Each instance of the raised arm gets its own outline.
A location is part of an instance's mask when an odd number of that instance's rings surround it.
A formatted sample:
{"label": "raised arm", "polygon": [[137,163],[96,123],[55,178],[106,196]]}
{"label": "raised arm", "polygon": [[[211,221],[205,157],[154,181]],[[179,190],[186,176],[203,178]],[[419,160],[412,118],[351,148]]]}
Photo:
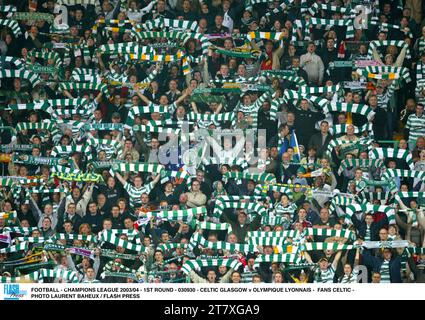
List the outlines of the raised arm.
{"label": "raised arm", "polygon": [[136,93],[146,105],[150,105],[151,104],[151,100],[150,100],[144,95],[137,90],[135,90]]}
{"label": "raised arm", "polygon": [[373,59],[379,63],[379,64],[383,65],[383,63],[380,57],[378,52],[377,51],[376,47],[374,47],[372,51],[373,51]]}
{"label": "raised arm", "polygon": [[342,251],[338,251],[335,256],[334,260],[332,264],[332,268],[335,270],[336,270],[338,263],[341,258],[342,254]]}
{"label": "raised arm", "polygon": [[123,186],[128,182],[123,178],[121,174],[117,172],[115,172],[115,177],[117,177],[117,178],[121,183]]}
{"label": "raised arm", "polygon": [[402,67],[404,60],[405,59],[408,47],[407,44],[405,44],[400,53],[399,56],[398,56],[394,66],[397,67]]}
{"label": "raised arm", "polygon": [[215,114],[220,114],[221,111],[223,107],[223,105],[224,104],[220,103],[217,108],[215,112]]}
{"label": "raised arm", "polygon": [[191,105],[193,112],[199,114],[199,113],[196,103],[192,101],[191,104]]}
{"label": "raised arm", "polygon": [[185,98],[191,95],[192,91],[188,88],[189,89],[186,89],[185,93],[180,96],[175,102],[176,105],[178,105],[183,102]]}

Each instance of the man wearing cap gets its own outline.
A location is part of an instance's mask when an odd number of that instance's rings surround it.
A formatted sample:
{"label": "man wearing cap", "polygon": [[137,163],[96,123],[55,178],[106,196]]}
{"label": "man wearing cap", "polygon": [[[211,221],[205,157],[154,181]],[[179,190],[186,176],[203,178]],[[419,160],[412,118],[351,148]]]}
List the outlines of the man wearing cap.
{"label": "man wearing cap", "polygon": [[[342,254],[342,251],[338,251],[335,256],[333,261],[330,264],[328,258],[324,257],[318,261],[319,268],[315,271],[314,278],[314,283],[334,283],[335,274],[336,272],[337,266]],[[310,263],[314,263],[309,253],[306,250],[305,255],[305,259]]]}

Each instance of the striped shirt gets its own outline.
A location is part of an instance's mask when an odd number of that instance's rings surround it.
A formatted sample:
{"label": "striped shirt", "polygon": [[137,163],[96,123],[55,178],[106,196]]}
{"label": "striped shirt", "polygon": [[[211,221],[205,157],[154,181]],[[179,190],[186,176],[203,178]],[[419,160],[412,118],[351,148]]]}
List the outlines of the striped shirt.
{"label": "striped shirt", "polygon": [[82,283],[101,283],[99,280],[95,279],[91,281],[89,280],[83,280]]}
{"label": "striped shirt", "polygon": [[127,192],[129,195],[129,201],[130,207],[134,208],[134,207],[138,205],[140,206],[141,204],[141,197],[143,193],[149,194],[152,190],[154,188],[154,184],[152,182],[143,186],[139,188],[137,188],[126,182],[124,186],[124,188]]}
{"label": "striped shirt", "polygon": [[357,283],[358,270],[355,269],[348,275],[345,274],[339,281],[339,283]]}
{"label": "striped shirt", "polygon": [[365,239],[363,240],[367,241],[371,241],[371,231],[370,226],[367,225],[366,228]]}
{"label": "striped shirt", "polygon": [[378,101],[377,103],[380,108],[386,111],[387,111],[388,107],[388,104],[390,100],[392,94],[389,93],[391,92],[386,91],[385,93],[381,94],[377,94],[377,96],[376,96]]}
{"label": "striped shirt", "polygon": [[424,136],[425,136],[425,114],[420,117],[419,117],[415,114],[411,114],[408,118],[406,128],[409,129],[409,141],[416,141],[419,137]]}
{"label": "striped shirt", "polygon": [[320,269],[316,272],[316,276],[314,282],[315,283],[333,283],[333,280],[335,275],[335,271],[332,265],[326,271],[324,271]]}
{"label": "striped shirt", "polygon": [[390,278],[390,270],[389,261],[385,260],[381,266],[381,279],[380,283],[391,283]]}
{"label": "striped shirt", "polygon": [[293,221],[294,215],[294,213],[297,209],[297,205],[295,204],[291,204],[284,207],[280,202],[275,205],[275,213],[278,217],[279,215],[281,216],[285,214],[289,214],[291,218],[291,221]]}

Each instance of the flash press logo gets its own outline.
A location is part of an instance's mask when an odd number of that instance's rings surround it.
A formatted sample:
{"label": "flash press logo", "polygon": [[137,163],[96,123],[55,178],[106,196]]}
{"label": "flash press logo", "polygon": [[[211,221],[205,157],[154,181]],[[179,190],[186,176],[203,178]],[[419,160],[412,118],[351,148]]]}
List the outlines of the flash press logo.
{"label": "flash press logo", "polygon": [[22,298],[26,295],[27,295],[27,291],[23,290],[21,292],[20,285],[18,284],[5,284],[4,287],[4,300],[18,300]]}

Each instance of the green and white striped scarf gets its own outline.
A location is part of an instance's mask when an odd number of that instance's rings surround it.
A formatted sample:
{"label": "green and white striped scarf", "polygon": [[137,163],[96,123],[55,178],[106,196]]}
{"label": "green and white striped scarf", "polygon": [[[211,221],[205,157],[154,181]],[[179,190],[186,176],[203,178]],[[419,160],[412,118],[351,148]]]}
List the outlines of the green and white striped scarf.
{"label": "green and white striped scarf", "polygon": [[317,251],[332,250],[336,251],[343,250],[351,250],[355,248],[355,246],[354,245],[350,245],[335,243],[305,243],[302,249],[306,251]]}
{"label": "green and white striped scarf", "polygon": [[112,176],[115,172],[140,172],[153,173],[160,174],[163,169],[164,171],[164,166],[160,164],[140,163],[117,163],[112,166],[111,171]]}
{"label": "green and white striped scarf", "polygon": [[133,131],[137,131],[155,133],[159,133],[174,134],[179,135],[181,131],[181,129],[170,128],[166,128],[158,126],[144,125],[134,125],[132,128]]}
{"label": "green and white striped scarf", "polygon": [[373,49],[385,46],[386,47],[391,46],[395,46],[401,48],[407,47],[406,56],[407,59],[411,59],[411,55],[410,50],[404,40],[385,40],[383,41],[379,40],[375,40],[370,42],[368,51],[368,55],[370,59],[373,59]]}
{"label": "green and white striped scarf", "polygon": [[200,229],[207,230],[212,230],[227,231],[228,234],[232,233],[232,228],[230,224],[226,223],[216,223],[204,221],[205,222],[199,222],[198,220],[197,224]]}
{"label": "green and white striped scarf", "polygon": [[[397,80],[404,79],[408,83],[412,81],[410,74],[409,69],[402,67],[377,66],[376,66],[368,66],[364,68],[359,68],[356,72],[360,75],[366,78],[381,79]],[[394,81],[391,85],[388,90],[392,87],[396,85],[400,81]]]}
{"label": "green and white striped scarf", "polygon": [[[348,125],[346,124],[337,124],[335,125],[329,129],[330,134],[335,135],[337,135],[346,134],[347,132]],[[356,134],[360,134],[364,132],[369,132],[369,136],[373,137],[373,124],[371,123],[366,123],[366,124],[360,127],[358,127],[354,126],[354,133]]]}
{"label": "green and white striped scarf", "polygon": [[246,160],[242,158],[221,158],[219,159],[215,157],[209,157],[207,158],[203,158],[202,161],[203,165],[219,165],[226,164],[231,165],[229,166],[236,165],[241,166],[242,170],[244,170],[249,167],[249,166]]}
{"label": "green and white striped scarf", "polygon": [[111,231],[119,235],[123,234],[126,235],[127,235],[128,239],[131,240],[140,235],[138,231],[133,229],[134,230],[126,229],[111,229]]}
{"label": "green and white striped scarf", "polygon": [[54,165],[56,166],[52,166],[51,171],[53,173],[62,173],[66,174],[71,173],[75,174],[79,174],[82,172],[78,169],[74,169],[60,165]]}
{"label": "green and white striped scarf", "polygon": [[352,240],[356,240],[356,236],[354,232],[350,230],[346,229],[337,230],[331,229],[326,229],[310,228],[306,228],[304,231],[304,235],[307,236],[320,236],[335,237],[339,237],[348,239]]}
{"label": "green and white striped scarf", "polygon": [[293,70],[263,70],[265,71],[261,71],[261,76],[267,77],[267,78],[271,80],[276,78],[290,82],[292,82],[299,87],[306,86],[307,86],[307,84],[303,78],[298,76],[297,75]]}
{"label": "green and white striped scarf", "polygon": [[414,165],[413,160],[411,153],[407,150],[403,149],[385,148],[375,148],[370,152],[369,157],[372,159],[385,159],[392,158],[401,159],[405,161],[412,171],[414,169]]}
{"label": "green and white striped scarf", "polygon": [[170,19],[161,17],[153,20],[148,20],[145,25],[147,28],[151,30],[157,28],[167,28],[171,30],[179,30],[183,31],[190,30],[193,32],[200,32],[199,27],[197,22],[195,21],[181,20]]}
{"label": "green and white striped scarf", "polygon": [[17,37],[21,35],[22,33],[19,25],[17,21],[16,20],[6,19],[0,19],[0,26],[5,26],[10,28],[15,37]]}
{"label": "green and white striped scarf", "polygon": [[271,185],[257,185],[254,191],[255,194],[258,195],[263,194],[263,195],[270,191],[273,192],[275,191],[280,193],[282,194],[286,194],[291,200],[293,196],[293,192],[292,189],[287,186],[283,186],[278,184],[273,184]]}
{"label": "green and white striped scarf", "polygon": [[3,232],[10,232],[27,235],[27,234],[31,234],[33,231],[38,230],[39,230],[38,227],[26,227],[14,226],[10,226],[3,229]]}
{"label": "green and white striped scarf", "polygon": [[294,238],[300,236],[299,232],[295,230],[290,230],[286,231],[249,231],[247,234],[248,239],[251,238],[275,238],[279,239],[284,238]]}
{"label": "green and white striped scarf", "polygon": [[23,70],[6,69],[2,69],[0,72],[0,78],[17,78],[24,79],[28,80],[33,87],[34,87],[40,84],[41,82],[39,75],[31,71]]}
{"label": "green and white striped scarf", "polygon": [[383,201],[387,202],[388,200],[392,198],[392,194],[389,192],[367,192],[364,190],[358,194],[359,201],[360,199],[361,201],[361,203],[364,204],[370,203],[375,200]]}
{"label": "green and white striped scarf", "polygon": [[29,274],[17,277],[6,277],[4,276],[0,277],[0,283],[19,283],[26,282],[24,283],[30,282],[34,282],[38,281],[39,275],[39,271],[35,271]]}
{"label": "green and white striped scarf", "polygon": [[[369,20],[369,25],[375,26],[379,26],[379,30],[382,31],[387,32],[390,30],[388,29],[393,29],[402,31],[401,26],[387,23],[384,23],[379,21],[371,20],[370,22]],[[412,33],[410,30],[407,35],[411,38],[414,38]]]}
{"label": "green and white striped scarf", "polygon": [[[252,12],[253,8],[253,5],[258,4],[264,3],[268,3],[271,1],[267,0],[245,0],[245,10],[250,11]],[[282,9],[283,10],[290,6],[294,1],[295,0],[283,0],[278,8],[279,10],[280,8],[279,13]]]}
{"label": "green and white striped scarf", "polygon": [[[114,261],[109,261],[104,267],[103,271],[112,271],[113,266],[114,266],[120,269],[120,271],[122,270],[127,273],[135,274],[140,271],[133,269],[132,269],[125,266],[124,265]],[[103,275],[100,276],[103,278],[105,278],[101,276]]]}
{"label": "green and white striped scarf", "polygon": [[70,61],[70,52],[73,51],[74,55],[76,55],[79,49],[84,60],[91,60],[92,56],[91,58],[90,50],[87,44],[75,44],[67,43],[65,44],[64,57],[64,61]]}
{"label": "green and white striped scarf", "polygon": [[43,282],[43,278],[60,278],[65,279],[69,282],[74,283],[78,283],[78,277],[76,272],[74,271],[68,271],[61,269],[54,270],[48,269],[40,269],[39,272],[39,282]]}
{"label": "green and white striped scarf", "polygon": [[129,127],[133,126],[135,124],[134,121],[135,116],[137,116],[143,114],[150,114],[154,112],[160,113],[163,114],[168,113],[168,109],[166,106],[154,105],[153,104],[150,106],[136,106],[131,108],[128,114],[126,121],[126,126]]}
{"label": "green and white striped scarf", "polygon": [[233,252],[237,251],[242,252],[248,253],[251,252],[258,252],[258,249],[253,245],[244,244],[236,243],[231,243],[220,241],[215,242],[211,242],[207,240],[198,233],[194,233],[191,238],[190,241],[190,245],[196,247],[194,246],[200,245],[204,247],[216,250],[227,250]]}
{"label": "green and white striped scarf", "polygon": [[[423,63],[420,61],[418,61],[416,67],[416,77],[417,81],[419,81],[424,79],[424,74],[425,68],[423,68]],[[425,51],[425,40],[423,40],[424,49],[421,51]]]}
{"label": "green and white striped scarf", "polygon": [[188,119],[194,121],[206,121],[217,122],[228,121],[232,121],[234,120],[236,116],[235,112],[231,112],[216,114],[201,114],[193,112],[188,113]]}
{"label": "green and white striped scarf", "polygon": [[97,243],[97,238],[95,235],[91,235],[73,234],[58,233],[51,237],[51,240],[55,242],[58,240],[77,240],[90,242],[95,243]]}
{"label": "green and white striped scarf", "polygon": [[224,176],[225,178],[242,179],[252,180],[258,182],[263,183],[267,183],[272,184],[276,182],[276,178],[273,174],[265,173],[258,174],[254,173],[240,172],[227,172]]}
{"label": "green and white striped scarf", "polygon": [[314,95],[326,93],[334,93],[338,92],[341,88],[339,84],[338,85],[330,86],[319,87],[315,87],[301,86],[298,91],[301,93],[311,94]]}
{"label": "green and white striped scarf", "polygon": [[286,229],[290,227],[291,222],[286,217],[278,215],[270,215],[266,216],[263,216],[261,222],[262,225],[269,225],[274,226],[279,225],[284,227],[284,229]]}
{"label": "green and white striped scarf", "polygon": [[259,263],[270,262],[291,263],[297,264],[302,262],[302,258],[297,254],[273,254],[269,255],[260,255],[255,259],[255,263],[257,264]]}
{"label": "green and white striped scarf", "polygon": [[62,91],[63,90],[69,90],[67,91],[74,90],[78,91],[85,90],[94,90],[101,91],[105,97],[109,97],[109,93],[107,85],[103,83],[85,82],[81,83],[71,82],[60,82],[59,85],[58,89]]}
{"label": "green and white striped scarf", "polygon": [[92,158],[92,153],[91,149],[89,145],[68,145],[64,146],[54,146],[51,152],[51,156],[54,157],[68,157],[71,153],[75,153],[76,152],[84,154],[87,158],[88,161],[91,161],[93,157]]}
{"label": "green and white striped scarf", "polygon": [[86,146],[93,146],[100,147],[105,145],[114,149],[118,157],[120,157],[121,156],[123,152],[123,148],[120,142],[118,141],[107,139],[101,139],[91,138],[86,141]]}
{"label": "green and white striped scarf", "polygon": [[8,109],[13,110],[42,110],[47,111],[56,107],[81,107],[88,105],[88,100],[84,98],[76,98],[74,99],[54,99],[34,101],[30,103],[12,104],[8,104]]}
{"label": "green and white striped scarf", "polygon": [[16,68],[21,70],[25,68],[25,66],[23,62],[19,59],[15,57],[9,56],[4,56],[2,59],[3,63],[4,62],[12,63]]}
{"label": "green and white striped scarf", "polygon": [[145,247],[143,245],[139,244],[134,244],[120,238],[113,231],[109,230],[104,230],[98,234],[98,241],[101,242],[107,242],[119,247],[122,247],[128,250],[130,250],[138,252],[143,252],[145,251]]}
{"label": "green and white striped scarf", "polygon": [[169,251],[174,250],[178,248],[181,248],[185,250],[188,248],[188,244],[186,243],[165,243],[158,245],[157,250],[165,251]]}
{"label": "green and white striped scarf", "polygon": [[279,41],[283,39],[283,32],[261,32],[255,31],[257,32],[248,32],[246,36],[246,38],[250,41],[254,39],[263,39]]}
{"label": "green and white striped scarf", "polygon": [[261,199],[266,199],[266,197],[262,196],[235,196],[221,195],[217,197],[216,201],[223,202],[229,201],[232,202],[237,202],[241,200],[257,201]]}
{"label": "green and white striped scarf", "polygon": [[207,214],[207,211],[205,207],[196,207],[194,208],[178,210],[170,210],[162,211],[154,212],[156,211],[146,213],[146,217],[149,218],[153,217],[158,218],[165,220],[191,222],[195,216],[199,214],[203,216]]}
{"label": "green and white striped scarf", "polygon": [[345,20],[346,19],[320,19],[313,17],[311,17],[309,21],[310,24],[314,25],[327,26],[325,27],[332,26],[341,26],[341,27],[345,26],[347,27],[346,34],[345,38],[348,39],[354,38],[354,29],[353,20],[349,19]]}
{"label": "green and white striped scarf", "polygon": [[48,238],[40,237],[36,237],[25,236],[21,237],[15,238],[16,239],[20,242],[37,243],[43,243],[49,241],[47,240],[51,240]]}
{"label": "green and white striped scarf", "polygon": [[320,107],[324,108],[328,105],[329,101],[323,98],[318,97],[305,93],[303,93],[291,90],[285,90],[284,95],[284,101],[288,103],[291,102],[293,103],[294,100],[298,100],[305,99],[313,103],[317,103]]}
{"label": "green and white striped scarf", "polygon": [[420,179],[424,181],[425,181],[425,172],[422,171],[412,170],[390,169],[387,169],[382,175],[382,179],[389,180],[392,178],[397,177],[407,177]]}
{"label": "green and white striped scarf", "polygon": [[346,112],[357,113],[363,115],[367,117],[370,122],[375,113],[368,105],[360,104],[347,103],[337,102],[331,102],[333,103],[328,103],[323,109],[324,114],[325,113],[336,112]]}
{"label": "green and white striped scarf", "polygon": [[349,167],[353,167],[358,168],[356,167],[364,168],[368,168],[372,167],[379,168],[386,168],[382,159],[378,158],[379,159],[346,159],[342,161],[340,166],[338,170],[338,174],[341,175],[343,171],[347,169]]}
{"label": "green and white striped scarf", "polygon": [[360,211],[365,212],[383,212],[387,215],[389,223],[390,224],[395,224],[395,210],[393,207],[389,206],[382,205],[362,204],[353,204],[346,206],[346,213],[345,220],[346,224],[352,224],[351,218],[353,214]]}
{"label": "green and white striped scarf", "polygon": [[309,7],[308,12],[312,15],[310,16],[314,16],[321,10],[322,10],[341,13],[347,15],[352,16],[356,13],[353,8],[347,7],[341,7],[333,5],[328,4],[318,3],[317,2],[312,4],[313,5]]}
{"label": "green and white striped scarf", "polygon": [[29,246],[28,242],[22,242],[16,245],[15,245],[0,249],[0,253],[2,254],[7,253],[12,253],[21,251],[25,251],[29,250]]}
{"label": "green and white striped scarf", "polygon": [[17,123],[16,128],[16,132],[20,132],[24,130],[45,130],[50,131],[53,136],[59,134],[59,131],[56,124],[52,121],[46,121],[42,122],[35,123],[25,122],[21,122]]}
{"label": "green and white striped scarf", "polygon": [[63,67],[63,64],[61,59],[58,53],[50,51],[29,51],[27,57],[27,64],[32,64],[31,59],[32,57],[42,59],[46,61],[46,62],[49,60],[53,60],[54,62],[55,67],[59,69]]}
{"label": "green and white striped scarf", "polygon": [[224,209],[232,208],[237,209],[243,209],[255,212],[255,213],[263,216],[266,215],[267,211],[264,206],[258,203],[246,202],[224,202],[216,201],[213,213],[214,217],[220,217],[222,214]]}
{"label": "green and white striped scarf", "polygon": [[331,156],[332,152],[335,147],[347,144],[353,145],[351,146],[362,149],[366,149],[370,150],[372,147],[372,140],[367,138],[365,139],[361,139],[355,142],[347,140],[333,139],[330,142],[327,148],[326,153],[328,156]]}
{"label": "green and white striped scarf", "polygon": [[241,264],[238,260],[224,259],[201,259],[197,260],[189,260],[184,263],[182,267],[182,271],[186,274],[187,274],[191,273],[189,272],[196,269],[199,270],[203,267],[224,266],[225,266],[231,269],[238,269],[241,265]]}
{"label": "green and white striped scarf", "polygon": [[172,178],[179,180],[182,179],[186,181],[186,183],[190,183],[188,182],[192,179],[191,178],[190,174],[186,171],[176,171],[166,170],[162,170],[161,173],[161,181],[160,179],[161,184],[165,183],[171,180],[169,179]]}
{"label": "green and white striped scarf", "polygon": [[422,205],[425,203],[425,192],[399,192],[395,195],[395,199],[400,202],[401,200],[401,198],[416,198],[419,204]]}

